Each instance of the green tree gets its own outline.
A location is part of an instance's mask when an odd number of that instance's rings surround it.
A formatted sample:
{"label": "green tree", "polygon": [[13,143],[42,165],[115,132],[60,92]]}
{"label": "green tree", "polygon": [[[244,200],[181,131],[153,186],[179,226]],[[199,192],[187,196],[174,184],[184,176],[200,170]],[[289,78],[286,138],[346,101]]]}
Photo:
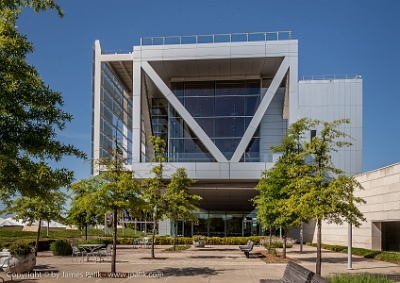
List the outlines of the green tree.
{"label": "green tree", "polygon": [[194,213],[195,210],[200,210],[197,206],[198,202],[203,198],[190,192],[190,187],[195,181],[189,178],[188,177],[185,168],[178,168],[174,174],[172,175],[170,183],[167,185],[167,189],[165,195],[166,205],[166,216],[173,220],[175,229],[174,234],[173,249],[174,251],[176,247],[177,227],[177,220],[181,218],[182,219],[191,219],[197,224],[198,220]]}
{"label": "green tree", "polygon": [[304,174],[305,158],[300,154],[304,152],[302,144],[305,133],[309,128],[311,123],[310,119],[301,119],[291,125],[282,140],[281,145],[270,148],[275,152],[280,152],[282,155],[270,170],[263,172],[262,177],[256,187],[260,194],[253,199],[253,201],[258,210],[257,215],[257,220],[261,223],[264,231],[272,226],[283,228],[283,251],[282,256],[286,259],[286,236],[291,226],[299,226],[305,219],[294,209],[289,205],[292,199],[292,195],[296,192],[293,183]]}
{"label": "green tree", "polygon": [[[257,221],[261,224],[263,231],[270,230],[270,234],[269,249],[271,246],[272,234],[271,232],[272,228],[275,224],[277,217],[278,219],[277,202],[280,198],[276,195],[280,188],[277,183],[275,183],[276,178],[274,176],[280,173],[274,167],[270,170],[262,173],[262,177],[255,188],[259,191],[259,195],[254,198],[253,201],[254,204],[257,209]],[[282,254],[285,255],[285,253]]]}
{"label": "green tree", "polygon": [[152,177],[146,179],[142,182],[143,194],[144,199],[146,203],[146,211],[152,214],[153,222],[153,227],[151,245],[151,258],[155,258],[154,248],[154,244],[156,231],[156,227],[158,220],[163,218],[165,214],[166,210],[165,192],[166,192],[167,183],[163,176],[164,164],[165,160],[164,155],[165,141],[159,137],[152,136],[150,139],[150,143],[154,146],[155,157],[151,161],[159,164],[152,167],[151,171],[153,175]]}
{"label": "green tree", "polygon": [[41,230],[42,222],[43,220],[47,221],[47,236],[49,236],[48,232],[50,220],[61,220],[64,212],[64,206],[66,202],[67,196],[66,194],[60,191],[51,193],[45,196],[41,196],[31,197],[22,196],[18,198],[7,203],[7,208],[1,212],[11,213],[12,214],[16,213],[14,219],[18,220],[22,220],[28,224],[31,225],[33,222],[38,221],[38,227],[35,248],[37,254]]}
{"label": "green tree", "polygon": [[91,195],[95,193],[104,183],[104,180],[96,176],[91,178],[83,179],[71,185],[73,196],[68,213],[67,220],[68,223],[77,225],[82,232],[83,228],[85,231],[85,237],[87,240],[88,225],[93,225],[98,223],[98,218],[103,213],[101,208],[97,205],[93,205]]}
{"label": "green tree", "polygon": [[121,152],[116,143],[114,150],[113,157],[101,160],[99,165],[102,172],[99,177],[104,181],[93,193],[84,196],[84,202],[97,206],[96,211],[101,211],[103,214],[111,212],[113,215],[113,244],[111,270],[112,273],[116,273],[116,253],[118,212],[124,209],[129,209],[133,207],[140,207],[143,205],[143,201],[140,190],[140,185],[135,180],[132,172],[126,169],[126,160],[120,158]]}
{"label": "green tree", "polygon": [[[57,189],[73,181],[73,172],[65,168],[56,168],[49,165],[45,160],[60,161],[63,156],[74,156],[84,158],[84,154],[73,146],[58,141],[56,131],[64,129],[67,122],[72,121],[72,116],[62,110],[63,100],[60,93],[52,90],[44,84],[35,67],[29,65],[26,61],[26,55],[33,52],[33,45],[28,41],[26,36],[17,31],[17,20],[25,7],[30,7],[37,11],[52,9],[57,10],[59,15],[63,15],[60,7],[51,0],[18,0],[14,1],[0,1],[0,137],[0,194],[1,200],[6,201],[12,197],[19,196],[36,198],[37,194],[43,196],[47,194],[49,189]],[[60,184],[54,187],[38,186],[31,186],[42,181],[43,171],[46,177],[50,174],[52,182]]]}
{"label": "green tree", "polygon": [[[354,196],[355,189],[362,189],[362,186],[352,177],[346,176],[343,171],[334,166],[331,159],[331,152],[335,152],[340,148],[350,146],[349,136],[337,128],[341,125],[350,123],[350,119],[341,119],[330,122],[326,122],[314,121],[316,125],[322,125],[322,128],[316,136],[310,141],[305,141],[304,144],[305,151],[299,155],[309,158],[305,170],[303,166],[300,173],[302,177],[297,179],[294,185],[296,194],[292,195],[291,207],[299,213],[303,217],[315,220],[317,224],[317,250],[316,273],[321,275],[321,269],[322,255],[321,251],[322,237],[322,221],[333,223],[341,224],[345,221],[357,227],[361,225],[360,221],[365,221],[365,219],[355,204],[366,202],[362,199]],[[296,171],[296,166],[292,168]]]}

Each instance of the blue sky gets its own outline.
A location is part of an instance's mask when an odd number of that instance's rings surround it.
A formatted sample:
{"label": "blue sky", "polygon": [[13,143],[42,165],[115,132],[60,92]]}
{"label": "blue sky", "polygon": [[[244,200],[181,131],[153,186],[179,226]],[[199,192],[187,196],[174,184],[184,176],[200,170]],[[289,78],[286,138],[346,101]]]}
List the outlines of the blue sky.
{"label": "blue sky", "polygon": [[[363,76],[363,171],[368,171],[395,163],[400,162],[400,60],[400,0],[337,0],[333,1],[313,0],[282,0],[278,1],[258,0],[141,0],[74,0],[58,0],[66,15],[60,19],[55,11],[36,13],[30,10],[23,11],[18,23],[19,31],[25,34],[34,45],[36,51],[28,57],[28,61],[37,67],[42,78],[52,89],[62,92],[65,103],[64,109],[74,116],[74,120],[59,136],[60,140],[75,145],[90,156],[92,60],[92,47],[95,40],[99,38],[103,50],[132,50],[132,46],[138,45],[141,37],[275,31],[291,30],[294,38],[299,40],[299,77],[313,75],[336,74],[357,74]],[[67,158],[59,164],[75,170],[77,179],[88,177],[90,173],[89,162]]]}

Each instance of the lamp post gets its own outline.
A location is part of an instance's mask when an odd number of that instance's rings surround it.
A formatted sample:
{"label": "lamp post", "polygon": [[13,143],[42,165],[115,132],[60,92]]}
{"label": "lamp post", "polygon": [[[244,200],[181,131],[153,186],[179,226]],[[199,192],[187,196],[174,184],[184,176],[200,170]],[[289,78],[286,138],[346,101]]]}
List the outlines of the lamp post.
{"label": "lamp post", "polygon": [[304,241],[303,236],[303,223],[301,223],[300,234],[300,254],[304,253],[303,252],[303,239]]}
{"label": "lamp post", "polygon": [[353,269],[352,266],[352,225],[349,221],[348,226],[348,268],[346,269],[351,270]]}

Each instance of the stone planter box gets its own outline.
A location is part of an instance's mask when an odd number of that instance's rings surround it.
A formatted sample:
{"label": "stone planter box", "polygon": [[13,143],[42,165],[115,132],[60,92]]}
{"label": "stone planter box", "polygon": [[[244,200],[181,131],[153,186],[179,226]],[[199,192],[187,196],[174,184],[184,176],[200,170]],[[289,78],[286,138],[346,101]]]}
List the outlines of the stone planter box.
{"label": "stone planter box", "polygon": [[197,241],[193,241],[193,246],[196,247],[205,247],[206,242],[205,241],[204,239],[201,239]]}
{"label": "stone planter box", "polygon": [[25,255],[21,255],[11,254],[10,257],[8,267],[4,267],[4,271],[8,273],[24,273],[31,272],[34,268],[36,264],[36,257],[35,252],[31,252],[30,254]]}

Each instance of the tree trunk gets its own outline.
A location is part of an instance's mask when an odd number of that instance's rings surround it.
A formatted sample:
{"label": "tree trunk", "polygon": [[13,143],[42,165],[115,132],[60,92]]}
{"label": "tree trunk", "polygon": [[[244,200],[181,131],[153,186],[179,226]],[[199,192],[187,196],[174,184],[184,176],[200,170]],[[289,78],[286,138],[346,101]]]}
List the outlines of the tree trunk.
{"label": "tree trunk", "polygon": [[283,237],[283,245],[282,254],[282,258],[286,259],[286,248],[287,240],[286,233],[284,233],[282,237]]}
{"label": "tree trunk", "polygon": [[89,239],[88,238],[88,225],[89,224],[85,223],[85,240]]}
{"label": "tree trunk", "polygon": [[151,251],[151,258],[154,259],[155,259],[154,243],[155,241],[156,226],[157,220],[155,216],[153,218],[153,229],[152,234]]}
{"label": "tree trunk", "polygon": [[118,212],[117,208],[114,208],[113,217],[113,226],[114,230],[113,237],[113,243],[112,256],[111,273],[116,273],[116,253],[117,235],[117,220]]}
{"label": "tree trunk", "polygon": [[35,247],[35,256],[37,256],[38,249],[39,245],[39,242],[41,230],[41,224],[42,220],[40,219],[39,218],[38,227],[36,240]]}
{"label": "tree trunk", "polygon": [[270,226],[270,230],[269,241],[268,252],[272,251],[271,250],[272,240],[272,226]]}
{"label": "tree trunk", "polygon": [[177,221],[175,218],[174,223],[174,235],[173,244],[173,248],[174,252],[176,250],[176,246],[177,232],[178,228],[177,230]]}
{"label": "tree trunk", "polygon": [[321,275],[321,271],[322,255],[321,247],[322,245],[321,226],[322,222],[321,219],[318,219],[317,222],[317,250],[316,269],[316,274]]}

